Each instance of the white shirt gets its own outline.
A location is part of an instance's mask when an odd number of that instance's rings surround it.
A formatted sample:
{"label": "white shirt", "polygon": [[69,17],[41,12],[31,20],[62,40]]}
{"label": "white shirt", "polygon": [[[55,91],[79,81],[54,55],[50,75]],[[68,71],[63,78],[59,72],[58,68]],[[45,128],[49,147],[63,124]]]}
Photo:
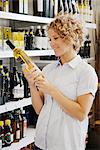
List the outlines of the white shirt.
{"label": "white shirt", "polygon": [[[82,121],[76,120],[78,119],[73,118],[63,111],[59,104],[49,95],[45,93],[45,100],[44,105],[39,115],[38,121],[37,123],[36,130],[35,145],[44,150],[85,150],[85,142],[88,126],[88,117],[86,118]],[[53,84],[66,96],[73,101],[77,99],[78,96],[88,93],[92,93],[94,97],[97,89],[97,85],[98,79],[97,81],[97,76],[93,67],[83,61],[79,55],[78,54],[75,58],[68,63],[64,63],[62,66],[59,61],[50,64],[45,67],[44,66],[43,72],[48,81],[49,81]]]}

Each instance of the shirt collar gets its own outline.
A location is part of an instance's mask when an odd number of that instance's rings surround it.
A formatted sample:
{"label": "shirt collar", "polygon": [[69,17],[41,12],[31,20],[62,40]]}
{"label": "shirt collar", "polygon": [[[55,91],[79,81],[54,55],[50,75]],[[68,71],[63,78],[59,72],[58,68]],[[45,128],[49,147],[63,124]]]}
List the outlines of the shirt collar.
{"label": "shirt collar", "polygon": [[81,61],[82,63],[82,57],[81,59],[80,55],[77,55],[74,59],[69,62],[68,63],[69,66],[74,69],[75,68],[76,68],[78,64],[80,64]]}
{"label": "shirt collar", "polygon": [[[82,57],[81,59],[80,55],[77,55],[74,59],[69,62],[64,64],[65,65],[69,65],[72,69],[73,67],[73,69],[77,67],[77,65],[82,61]],[[57,65],[61,65],[60,59],[57,64]]]}

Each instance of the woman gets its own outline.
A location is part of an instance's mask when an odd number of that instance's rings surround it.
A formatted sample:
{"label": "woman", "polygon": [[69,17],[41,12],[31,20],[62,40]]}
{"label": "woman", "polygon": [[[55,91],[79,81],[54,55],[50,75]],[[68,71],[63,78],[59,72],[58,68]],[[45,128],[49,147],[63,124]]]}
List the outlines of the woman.
{"label": "woman", "polygon": [[43,71],[44,78],[40,78],[38,72],[33,69],[31,73],[26,73],[27,66],[23,66],[23,71],[25,76],[28,81],[30,88],[32,100],[32,104],[36,112],[39,116],[36,128],[36,134],[35,141],[36,149],[49,150],[85,150],[85,142],[88,126],[88,114],[93,103],[93,102],[97,88],[97,76],[93,67],[83,61],[79,55],[77,55],[79,49],[82,45],[84,38],[84,33],[83,28],[80,22],[73,16],[66,15],[64,16],[59,16],[49,24],[48,29],[48,33],[49,39],[51,46],[54,50],[56,56],[59,57],[59,60],[48,65],[44,67]]}

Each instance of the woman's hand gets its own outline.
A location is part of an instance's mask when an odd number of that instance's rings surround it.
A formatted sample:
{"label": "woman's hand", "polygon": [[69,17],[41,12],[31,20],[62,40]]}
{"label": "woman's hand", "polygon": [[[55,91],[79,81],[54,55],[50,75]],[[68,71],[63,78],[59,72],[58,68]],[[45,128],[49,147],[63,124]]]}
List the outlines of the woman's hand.
{"label": "woman's hand", "polygon": [[28,82],[29,86],[31,86],[35,88],[36,88],[35,84],[35,80],[38,76],[39,78],[39,72],[34,68],[29,71],[27,65],[23,65],[22,70],[24,75]]}
{"label": "woman's hand", "polygon": [[56,89],[57,88],[53,86],[50,82],[45,79],[45,78],[46,77],[42,78],[37,77],[35,80],[35,85],[38,87],[39,91],[40,91],[47,94],[52,95],[52,94]]}

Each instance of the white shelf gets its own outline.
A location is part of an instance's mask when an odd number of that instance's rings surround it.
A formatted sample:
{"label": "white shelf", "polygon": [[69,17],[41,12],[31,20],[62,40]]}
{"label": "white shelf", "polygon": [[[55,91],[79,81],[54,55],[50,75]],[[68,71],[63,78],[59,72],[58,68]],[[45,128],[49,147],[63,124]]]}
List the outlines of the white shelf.
{"label": "white shelf", "polygon": [[48,23],[54,19],[52,18],[43,17],[35,16],[27,15],[14,13],[8,12],[6,12],[0,11],[0,19],[12,20],[25,21],[30,22],[43,23],[47,24]]}
{"label": "white shelf", "polygon": [[9,146],[1,149],[4,150],[19,150],[24,147],[25,147],[30,144],[34,142],[35,133],[35,129],[33,128],[28,128],[27,130],[26,137],[21,139],[20,141],[16,143],[12,143],[11,146]]}
{"label": "white shelf", "polygon": [[[54,55],[54,51],[52,50],[30,50],[32,51],[28,50],[30,51],[25,51],[28,55],[29,56],[41,56]],[[2,51],[1,49],[0,54],[0,58],[8,58],[15,57],[13,55],[13,51],[10,50],[6,51]]]}
{"label": "white shelf", "polygon": [[0,105],[0,114],[3,113],[14,110],[15,109],[16,109],[27,106],[32,104],[31,100],[31,96],[30,98],[25,98],[21,100],[10,102],[3,104],[5,105]]}
{"label": "white shelf", "polygon": [[[36,16],[27,15],[14,13],[9,12],[9,13],[1,11],[0,12],[0,19],[12,20],[23,21],[32,22],[36,23],[34,22],[39,23],[43,23],[47,24],[51,22],[53,19],[53,18],[42,17]],[[86,28],[96,29],[96,24],[94,23],[86,23]]]}

